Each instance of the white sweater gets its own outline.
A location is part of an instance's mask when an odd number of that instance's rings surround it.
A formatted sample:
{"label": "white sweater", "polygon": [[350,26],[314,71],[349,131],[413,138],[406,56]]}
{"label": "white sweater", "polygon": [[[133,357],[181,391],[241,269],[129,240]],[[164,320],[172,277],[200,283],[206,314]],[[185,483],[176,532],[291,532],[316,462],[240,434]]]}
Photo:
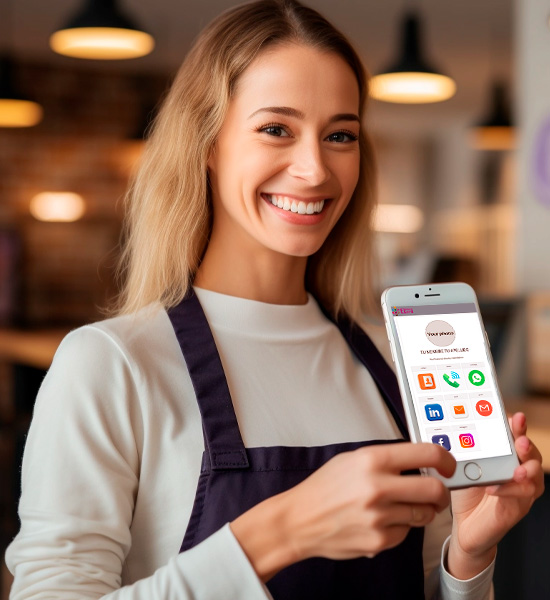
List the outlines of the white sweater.
{"label": "white sweater", "polygon": [[[185,363],[166,312],[160,308],[93,324],[71,332],[61,344],[39,393],[24,455],[20,506],[21,530],[6,552],[6,563],[15,577],[10,598],[17,600],[33,598],[135,600],[217,600],[270,598],[227,525],[191,550],[178,555],[193,503],[204,447],[200,415]],[[313,298],[301,306],[269,305],[199,289],[195,290],[209,320],[222,361],[245,446],[309,446],[400,437],[396,427],[369,373],[355,358],[336,327],[325,318]],[[450,518],[447,511],[426,529],[424,553],[428,597],[486,599],[491,588],[492,567],[468,582],[455,581],[440,565],[442,544],[449,532]]]}

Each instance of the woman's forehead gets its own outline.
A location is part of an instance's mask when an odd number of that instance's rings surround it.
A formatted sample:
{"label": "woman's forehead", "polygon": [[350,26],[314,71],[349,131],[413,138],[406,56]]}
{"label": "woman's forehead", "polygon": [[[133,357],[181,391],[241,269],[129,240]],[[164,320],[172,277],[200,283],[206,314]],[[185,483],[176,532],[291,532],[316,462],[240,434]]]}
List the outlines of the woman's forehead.
{"label": "woman's forehead", "polygon": [[258,55],[240,77],[234,91],[232,103],[242,110],[248,110],[252,113],[265,106],[289,106],[309,113],[316,106],[326,111],[357,113],[359,108],[359,88],[354,72],[344,59],[337,54],[305,45],[289,43],[266,49]]}

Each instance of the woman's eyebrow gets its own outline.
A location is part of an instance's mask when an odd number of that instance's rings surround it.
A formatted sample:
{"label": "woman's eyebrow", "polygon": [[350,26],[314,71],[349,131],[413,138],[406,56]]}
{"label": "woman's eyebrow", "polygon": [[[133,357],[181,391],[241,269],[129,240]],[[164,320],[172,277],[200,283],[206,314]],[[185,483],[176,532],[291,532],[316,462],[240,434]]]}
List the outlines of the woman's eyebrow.
{"label": "woman's eyebrow", "polygon": [[[305,114],[301,111],[290,107],[278,106],[271,107],[267,107],[261,108],[253,112],[248,118],[249,119],[260,113],[264,113],[264,112],[297,118],[302,120],[305,119]],[[333,123],[339,121],[353,121],[360,122],[359,116],[353,113],[341,113],[332,116],[329,120],[329,123]]]}

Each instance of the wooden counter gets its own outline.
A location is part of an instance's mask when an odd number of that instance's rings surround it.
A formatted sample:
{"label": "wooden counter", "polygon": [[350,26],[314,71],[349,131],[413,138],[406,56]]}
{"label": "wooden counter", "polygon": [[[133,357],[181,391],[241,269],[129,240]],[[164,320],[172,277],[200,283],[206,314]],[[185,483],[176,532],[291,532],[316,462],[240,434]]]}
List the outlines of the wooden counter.
{"label": "wooden counter", "polygon": [[21,364],[38,368],[45,370],[49,368],[56,350],[62,340],[69,331],[68,329],[43,330],[26,331],[10,329],[0,329],[0,361],[11,363]]}

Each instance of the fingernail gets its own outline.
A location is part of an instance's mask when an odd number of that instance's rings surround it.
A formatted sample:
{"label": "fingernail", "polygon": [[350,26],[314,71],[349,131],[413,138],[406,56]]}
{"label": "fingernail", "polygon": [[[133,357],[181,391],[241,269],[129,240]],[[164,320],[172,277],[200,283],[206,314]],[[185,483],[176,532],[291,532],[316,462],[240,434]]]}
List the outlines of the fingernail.
{"label": "fingernail", "polygon": [[415,523],[419,523],[423,521],[425,517],[424,512],[423,510],[415,507],[413,507],[412,510],[412,522]]}
{"label": "fingernail", "polygon": [[530,441],[527,437],[523,437],[518,440],[518,443],[523,451],[528,451],[530,447]]}
{"label": "fingernail", "polygon": [[515,482],[521,482],[525,480],[527,476],[527,472],[524,468],[520,467],[516,472],[514,478]]}

